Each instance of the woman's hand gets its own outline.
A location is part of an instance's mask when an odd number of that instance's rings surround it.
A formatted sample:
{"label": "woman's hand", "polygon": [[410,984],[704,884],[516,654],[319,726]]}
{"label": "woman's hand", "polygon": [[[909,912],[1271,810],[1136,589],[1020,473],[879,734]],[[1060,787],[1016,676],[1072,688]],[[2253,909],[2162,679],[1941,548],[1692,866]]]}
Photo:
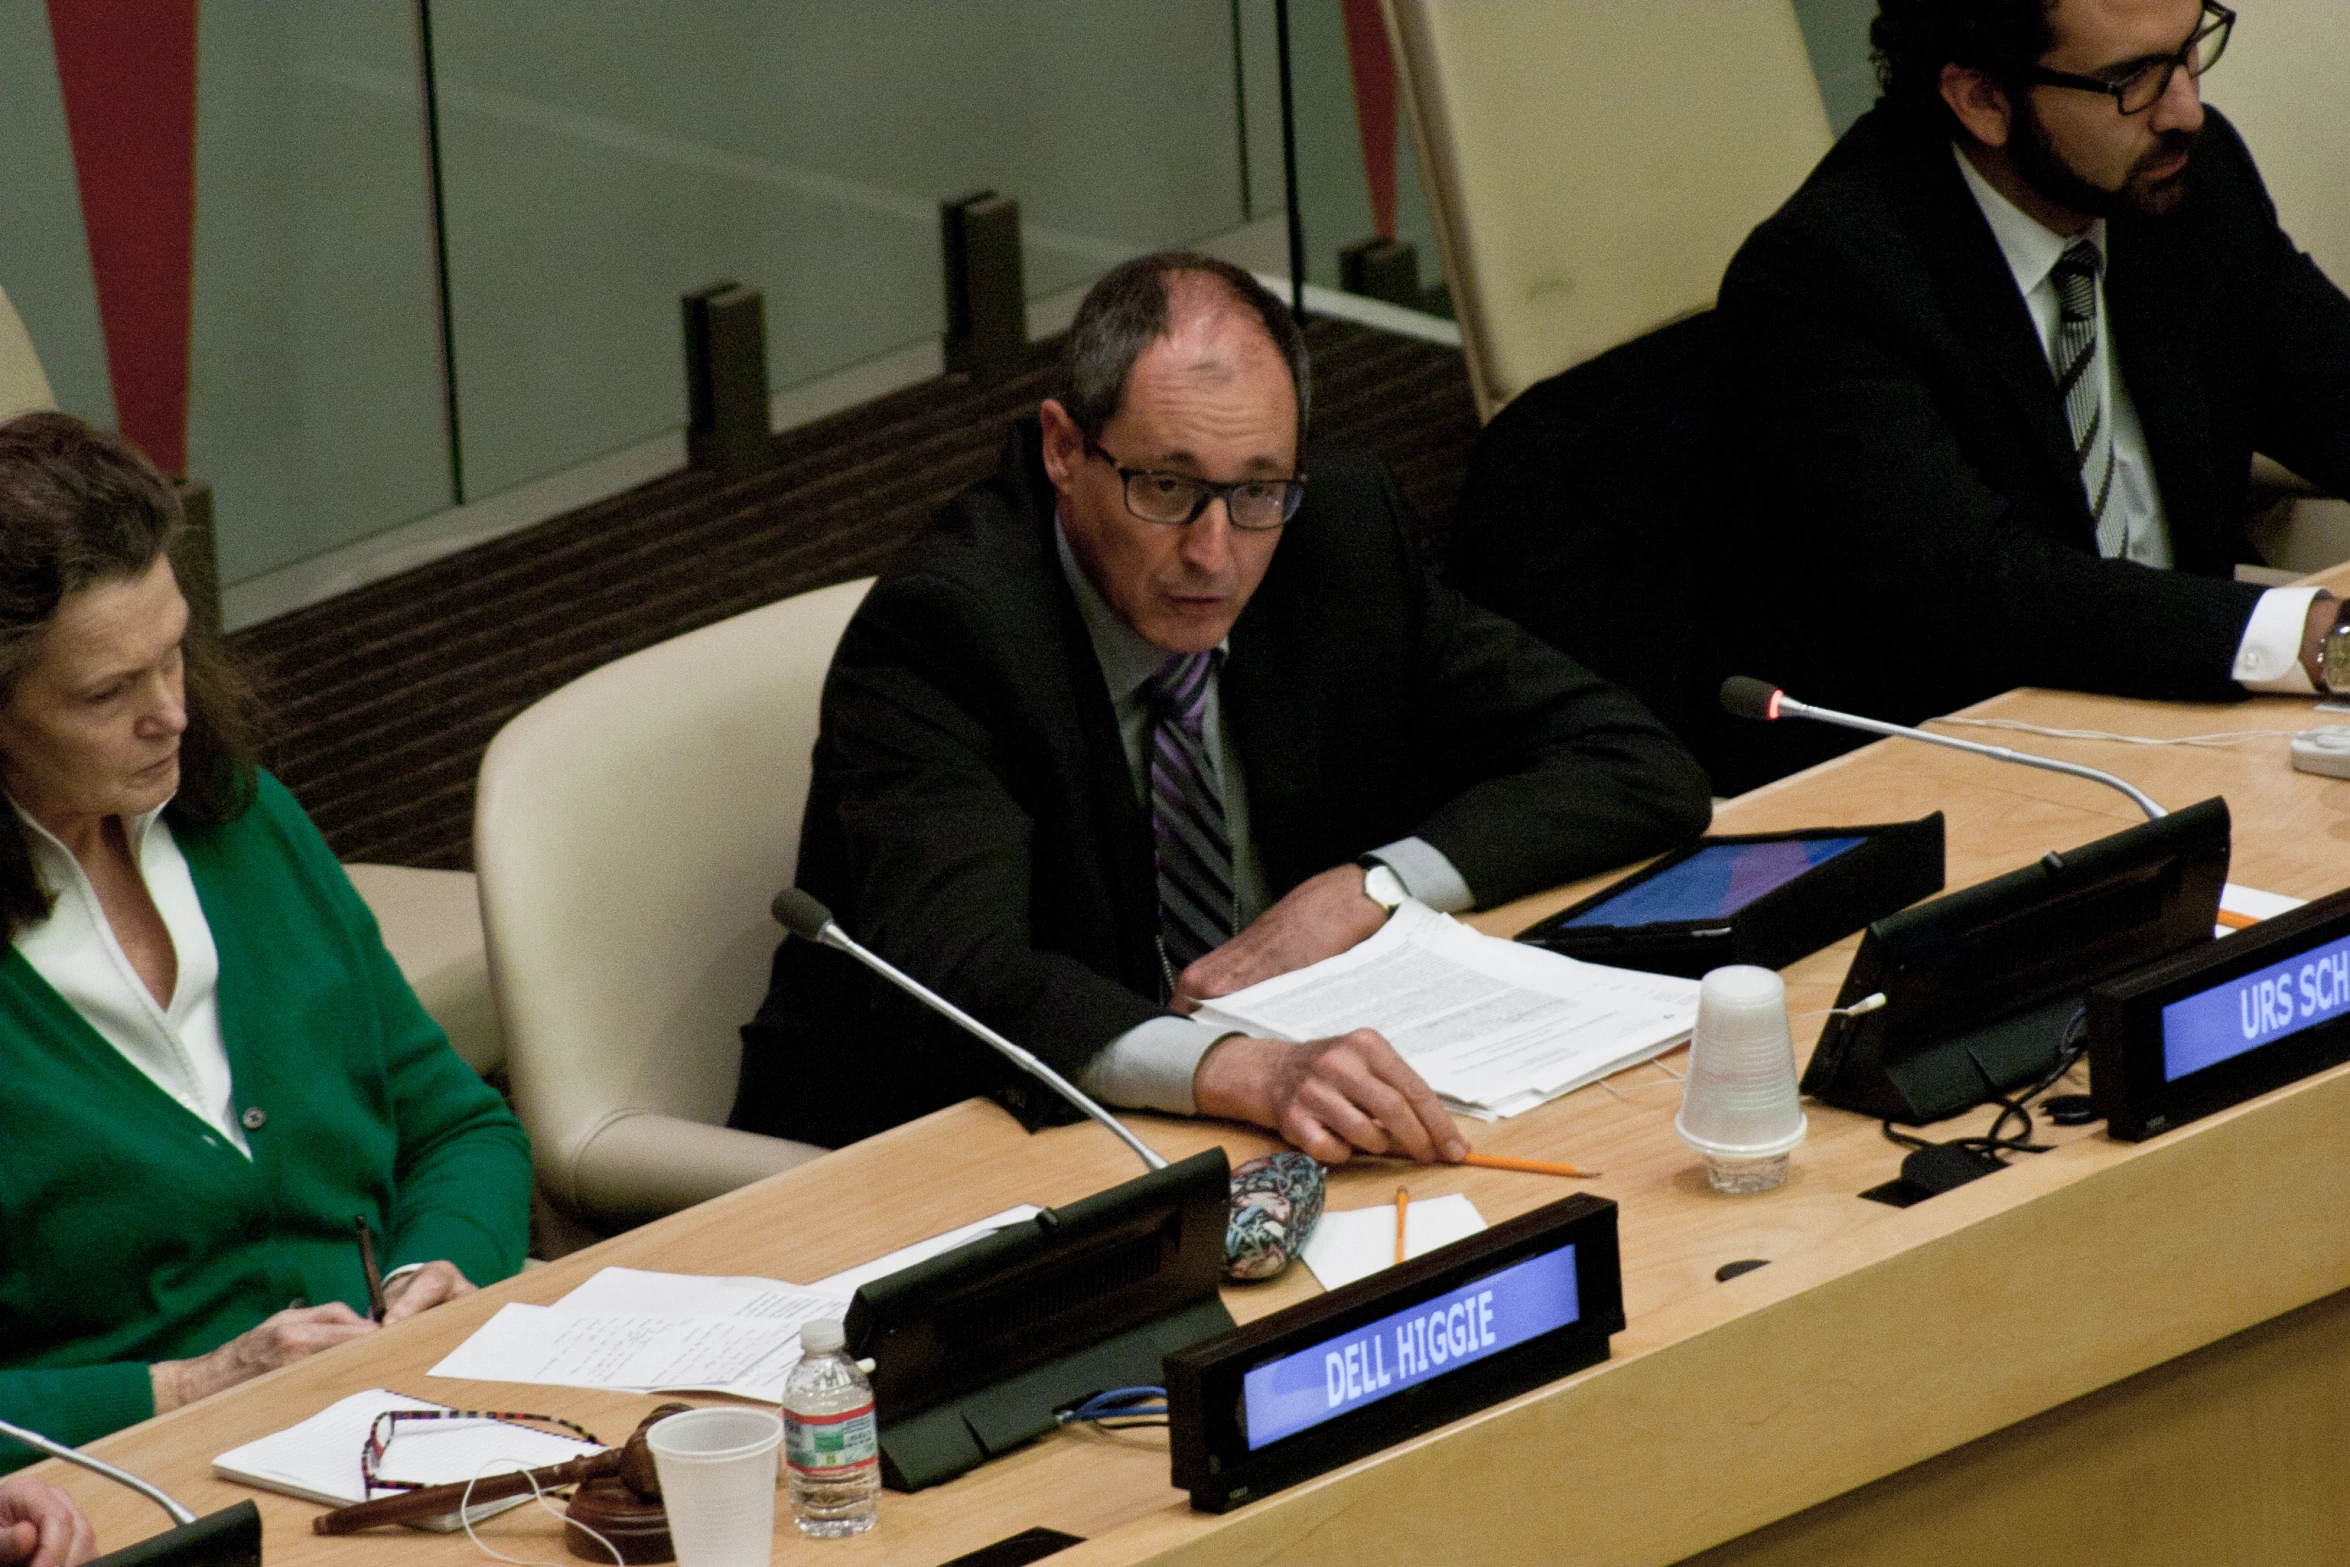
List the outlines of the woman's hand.
{"label": "woman's hand", "polygon": [[423,1265],[388,1283],[385,1288],[387,1306],[384,1321],[388,1325],[418,1314],[433,1307],[475,1292],[476,1288],[455,1265],[446,1261],[435,1261]]}
{"label": "woman's hand", "polygon": [[20,1476],[0,1480],[0,1567],[74,1567],[96,1555],[94,1530],[67,1493],[57,1487]]}
{"label": "woman's hand", "polygon": [[154,1362],[150,1367],[156,1413],[163,1413],[375,1330],[375,1325],[340,1302],[319,1306],[291,1308],[274,1314],[252,1329],[203,1356],[184,1360]]}

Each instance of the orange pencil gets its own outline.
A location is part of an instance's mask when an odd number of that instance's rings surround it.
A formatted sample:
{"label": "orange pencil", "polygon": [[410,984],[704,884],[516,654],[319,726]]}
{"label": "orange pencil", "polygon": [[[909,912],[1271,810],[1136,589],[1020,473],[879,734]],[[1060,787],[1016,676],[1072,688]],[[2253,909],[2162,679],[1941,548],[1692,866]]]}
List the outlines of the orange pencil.
{"label": "orange pencil", "polygon": [[2246,929],[2260,922],[2257,918],[2222,908],[2215,916],[2216,923],[2234,930]]}
{"label": "orange pencil", "polygon": [[1396,1194],[1396,1227],[1395,1262],[1399,1264],[1406,1260],[1406,1217],[1409,1201],[1408,1188],[1398,1187]]}
{"label": "orange pencil", "polygon": [[1600,1172],[1583,1170],[1574,1165],[1476,1153],[1472,1152],[1461,1161],[1466,1165],[1587,1179],[1596,1178]]}

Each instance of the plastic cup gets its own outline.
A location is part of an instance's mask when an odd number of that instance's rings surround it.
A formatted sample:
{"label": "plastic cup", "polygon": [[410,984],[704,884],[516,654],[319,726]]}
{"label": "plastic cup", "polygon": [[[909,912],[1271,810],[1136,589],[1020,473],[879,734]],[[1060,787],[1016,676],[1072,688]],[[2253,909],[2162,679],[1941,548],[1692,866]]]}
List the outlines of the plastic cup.
{"label": "plastic cup", "polygon": [[1809,1125],[1800,1106],[1783,984],[1776,972],[1749,965],[1734,965],[1714,970],[1703,977],[1686,1083],[1675,1130],[1704,1157],[1710,1186],[1726,1193],[1747,1194],[1771,1190],[1785,1183],[1790,1152],[1804,1139]]}
{"label": "plastic cup", "polygon": [[781,1417],[772,1411],[734,1407],[705,1407],[671,1416],[651,1426],[646,1439],[654,1457],[679,1567],[768,1567],[773,1547],[779,1450],[784,1429]]}

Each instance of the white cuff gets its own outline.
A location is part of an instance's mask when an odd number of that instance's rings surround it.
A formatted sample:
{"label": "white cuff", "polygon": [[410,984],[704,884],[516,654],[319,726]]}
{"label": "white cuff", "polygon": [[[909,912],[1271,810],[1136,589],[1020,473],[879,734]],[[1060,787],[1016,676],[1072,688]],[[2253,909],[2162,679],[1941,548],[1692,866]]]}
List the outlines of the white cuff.
{"label": "white cuff", "polygon": [[2231,676],[2251,691],[2310,695],[2316,691],[2299,659],[2310,606],[2323,590],[2312,587],[2268,589],[2258,601],[2243,633]]}
{"label": "white cuff", "polygon": [[1192,1084],[1198,1065],[1211,1046],[1232,1032],[1188,1017],[1170,1014],[1148,1020],[1120,1035],[1094,1056],[1077,1078],[1078,1086],[1095,1098],[1121,1107],[1154,1110],[1189,1116],[1197,1113]]}
{"label": "white cuff", "polygon": [[1423,839],[1415,836],[1369,851],[1369,856],[1389,865],[1414,900],[1441,913],[1454,913],[1473,908],[1476,898],[1447,856]]}

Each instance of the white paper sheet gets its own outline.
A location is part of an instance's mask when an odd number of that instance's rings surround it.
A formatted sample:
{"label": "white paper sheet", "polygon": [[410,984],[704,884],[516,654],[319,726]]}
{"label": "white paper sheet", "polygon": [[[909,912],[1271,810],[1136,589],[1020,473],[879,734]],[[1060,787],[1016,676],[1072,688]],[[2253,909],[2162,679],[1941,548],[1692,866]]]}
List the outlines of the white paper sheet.
{"label": "white paper sheet", "polygon": [[[1391,1205],[1325,1213],[1304,1250],[1304,1260],[1326,1290],[1333,1290],[1395,1264],[1396,1208]],[[1405,1210],[1406,1260],[1486,1230],[1487,1225],[1465,1193],[1409,1202]]]}
{"label": "white paper sheet", "polygon": [[[2302,906],[2306,900],[2268,892],[2229,882],[2223,885],[2220,907],[2222,911],[2256,921],[2263,921]],[[2222,924],[2215,926],[2214,937],[2224,937],[2233,933],[2232,927]]]}
{"label": "white paper sheet", "polygon": [[781,1397],[783,1380],[798,1357],[797,1333],[802,1322],[841,1311],[837,1296],[807,1294],[791,1297],[790,1308],[756,1316],[689,1316],[640,1312],[585,1312],[510,1303],[432,1369],[430,1375],[484,1381],[543,1384],[632,1391],[708,1391],[772,1401]]}
{"label": "white paper sheet", "polygon": [[[216,1477],[336,1507],[365,1499],[359,1453],[378,1415],[389,1410],[435,1410],[447,1407],[374,1388],[346,1397],[299,1424],[218,1455],[211,1466]],[[601,1451],[597,1446],[549,1431],[487,1420],[439,1420],[398,1426],[380,1473],[425,1485],[464,1482],[492,1464],[492,1472],[549,1465]],[[525,1497],[471,1508],[475,1520],[529,1500]]]}
{"label": "white paper sheet", "polygon": [[1488,1120],[1509,1117],[1672,1048],[1688,1039],[1695,1020],[1698,981],[1588,964],[1524,944],[1488,937],[1414,902],[1405,902],[1376,934],[1346,953],[1218,999],[1197,1013],[1203,1021],[1261,1036],[1302,1041],[1337,1036],[1359,1027],[1377,1028],[1453,1109]]}

